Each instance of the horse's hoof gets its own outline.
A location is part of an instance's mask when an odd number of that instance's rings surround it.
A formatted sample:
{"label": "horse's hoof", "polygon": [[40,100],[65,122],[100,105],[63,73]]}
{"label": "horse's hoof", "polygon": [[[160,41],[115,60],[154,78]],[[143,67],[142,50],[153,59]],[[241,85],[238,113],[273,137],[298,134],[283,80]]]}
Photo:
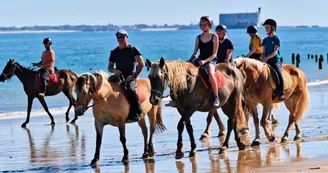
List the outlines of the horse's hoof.
{"label": "horse's hoof", "polygon": [[192,151],[189,152],[189,157],[195,157],[196,156],[196,152]]}
{"label": "horse's hoof", "polygon": [[98,167],[100,164],[99,159],[95,158],[91,161],[90,166],[94,167]]}
{"label": "horse's hoof", "polygon": [[216,137],[221,137],[225,136],[225,133],[223,132],[219,132],[218,136]]}
{"label": "horse's hoof", "polygon": [[68,118],[66,118],[66,123],[68,123],[70,119]]}
{"label": "horse's hoof", "polygon": [[69,123],[71,124],[75,124],[76,120],[73,120]]}
{"label": "horse's hoof", "polygon": [[155,153],[156,152],[152,149],[149,149],[148,151],[148,155],[149,157],[153,157]]}
{"label": "horse's hoof", "polygon": [[281,140],[281,143],[287,143],[288,142],[288,138],[284,136]]}
{"label": "horse's hoof", "polygon": [[297,135],[294,137],[294,141],[301,141],[301,137]]}
{"label": "horse's hoof", "polygon": [[125,156],[122,158],[122,162],[129,162],[129,156]]}
{"label": "horse's hoof", "polygon": [[204,140],[208,138],[209,138],[209,134],[207,133],[203,133],[200,138],[199,140]]}
{"label": "horse's hoof", "polygon": [[20,126],[23,128],[25,128],[27,123],[24,123]]}
{"label": "horse's hoof", "polygon": [[55,125],[55,122],[51,122],[51,125]]}
{"label": "horse's hoof", "polygon": [[246,145],[244,143],[240,143],[238,146],[239,150],[245,150],[246,149]]}
{"label": "horse's hoof", "polygon": [[148,152],[144,152],[146,153],[143,153],[142,158],[143,159],[147,159],[149,156]]}
{"label": "horse's hoof", "polygon": [[227,152],[227,148],[226,147],[222,147],[219,151],[219,154],[226,154]]}
{"label": "horse's hoof", "polygon": [[176,152],[175,159],[180,159],[184,157],[184,152]]}
{"label": "horse's hoof", "polygon": [[269,138],[269,142],[274,142],[275,140],[275,135],[272,135],[270,139]]}
{"label": "horse's hoof", "polygon": [[253,147],[260,146],[260,141],[257,139],[256,139],[252,142],[251,146]]}

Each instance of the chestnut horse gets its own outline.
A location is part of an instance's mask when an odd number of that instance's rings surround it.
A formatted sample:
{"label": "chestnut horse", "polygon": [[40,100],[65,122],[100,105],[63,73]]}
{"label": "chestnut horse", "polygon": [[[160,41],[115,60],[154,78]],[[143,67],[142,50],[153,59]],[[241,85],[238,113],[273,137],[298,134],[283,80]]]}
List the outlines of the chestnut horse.
{"label": "chestnut horse", "polygon": [[[264,129],[267,139],[272,142],[275,140],[275,135],[270,131],[269,126],[268,114],[273,104],[281,102],[276,97],[273,101],[273,95],[275,91],[271,86],[270,81],[270,70],[267,64],[254,59],[246,58],[238,58],[233,61],[233,64],[245,74],[246,80],[244,90],[245,98],[247,106],[250,110],[253,116],[256,131],[256,135],[255,139],[252,144],[253,146],[257,146],[260,144],[260,140],[259,121],[257,107],[258,103],[263,105],[263,112],[261,120],[261,125]],[[283,65],[282,67],[283,71],[287,72],[289,80],[285,81],[285,85],[288,81],[291,85],[287,88],[283,88],[286,96],[285,105],[290,112],[288,125],[282,138],[280,142],[287,142],[290,130],[293,123],[295,124],[296,134],[294,140],[301,140],[301,132],[300,128],[299,123],[304,113],[307,109],[309,105],[309,94],[307,86],[307,82],[305,74],[297,68],[291,65]]]}

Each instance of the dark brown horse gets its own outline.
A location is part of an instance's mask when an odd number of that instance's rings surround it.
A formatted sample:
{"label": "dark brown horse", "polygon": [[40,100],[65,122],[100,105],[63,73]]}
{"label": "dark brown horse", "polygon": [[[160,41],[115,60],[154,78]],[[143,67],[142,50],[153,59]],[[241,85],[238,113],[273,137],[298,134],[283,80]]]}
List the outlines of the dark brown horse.
{"label": "dark brown horse", "polygon": [[[28,97],[27,120],[20,126],[25,127],[28,122],[29,122],[32,105],[34,98],[38,98],[38,99],[49,116],[51,120],[51,125],[55,124],[53,117],[49,111],[46,103],[44,98],[38,96],[39,91],[41,86],[37,83],[37,72],[33,70],[26,68],[22,66],[17,62],[10,59],[6,65],[0,77],[0,82],[4,82],[4,81],[9,79],[15,75],[19,78],[24,87],[24,91]],[[69,120],[69,112],[71,108],[75,101],[72,94],[75,83],[77,79],[77,75],[69,70],[59,70],[54,73],[58,79],[57,83],[53,84],[48,84],[46,91],[46,96],[51,96],[59,94],[62,91],[69,100],[69,105],[68,109],[66,113],[66,122],[70,121]],[[76,114],[75,117],[72,121],[73,124],[77,119],[77,115]]]}
{"label": "dark brown horse", "polygon": [[[178,131],[178,138],[176,155],[176,159],[181,159],[184,155],[182,138],[182,134],[185,124],[191,141],[191,150],[188,157],[194,157],[196,152],[196,145],[193,133],[193,130],[190,119],[194,112],[198,111],[207,112],[219,108],[212,105],[214,97],[212,92],[206,88],[199,77],[199,68],[188,62],[184,62],[179,60],[175,61],[166,61],[162,57],[159,63],[153,63],[147,59],[147,64],[151,69],[149,76],[151,83],[152,91],[150,101],[153,105],[157,105],[161,103],[161,98],[167,85],[171,91],[171,98],[176,104],[178,112],[182,115],[177,127]],[[242,106],[242,93],[244,78],[241,72],[236,68],[230,65],[224,64],[220,64],[216,66],[216,70],[219,70],[224,76],[226,83],[223,88],[219,89],[220,106],[225,114],[229,117],[227,135],[224,143],[220,151],[221,152],[225,151],[228,147],[229,139],[233,129],[235,134],[235,139],[240,150],[245,149],[246,145],[240,140],[239,131],[247,127]]]}

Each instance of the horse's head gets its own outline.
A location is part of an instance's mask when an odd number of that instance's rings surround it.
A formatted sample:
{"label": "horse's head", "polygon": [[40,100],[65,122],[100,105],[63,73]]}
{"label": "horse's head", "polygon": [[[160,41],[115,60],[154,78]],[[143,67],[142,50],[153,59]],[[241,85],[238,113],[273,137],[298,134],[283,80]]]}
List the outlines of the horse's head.
{"label": "horse's head", "polygon": [[10,59],[7,63],[2,72],[0,78],[0,82],[4,82],[4,81],[9,79],[15,74],[15,70],[17,66],[14,60]]}
{"label": "horse's head", "polygon": [[150,70],[149,77],[148,75],[151,85],[151,92],[150,103],[154,105],[156,105],[160,104],[163,93],[167,86],[168,81],[167,68],[165,68],[165,62],[163,57],[162,56],[159,63],[152,63],[150,60],[146,59],[147,67],[151,69]]}
{"label": "horse's head", "polygon": [[77,98],[76,97],[75,108],[75,114],[79,116],[83,115],[85,111],[89,108],[88,105],[91,101],[93,99],[93,95],[94,93],[97,89],[97,80],[95,76],[95,75],[88,73],[80,76],[77,80],[75,87],[75,91]]}

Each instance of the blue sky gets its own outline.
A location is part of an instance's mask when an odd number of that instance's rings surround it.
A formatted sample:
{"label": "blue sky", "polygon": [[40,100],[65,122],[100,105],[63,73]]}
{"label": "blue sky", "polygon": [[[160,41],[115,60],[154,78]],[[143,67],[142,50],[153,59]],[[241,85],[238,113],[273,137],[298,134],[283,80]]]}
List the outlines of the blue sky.
{"label": "blue sky", "polygon": [[262,7],[262,12],[261,21],[270,17],[276,19],[279,25],[299,25],[303,24],[328,26],[328,22],[327,18],[328,14],[328,0],[313,0],[309,1],[301,0],[205,0],[202,1],[198,0],[122,0],[118,1],[110,0],[54,0],[50,1],[40,0],[0,0],[0,26],[20,26],[43,25],[58,25],[69,24],[73,25],[82,24],[99,24],[104,25],[111,23],[116,25],[141,23],[150,24],[188,24],[191,22],[198,22],[200,16],[205,15],[211,15],[215,23],[218,23],[219,13],[242,12],[250,12],[257,11],[258,6]]}

